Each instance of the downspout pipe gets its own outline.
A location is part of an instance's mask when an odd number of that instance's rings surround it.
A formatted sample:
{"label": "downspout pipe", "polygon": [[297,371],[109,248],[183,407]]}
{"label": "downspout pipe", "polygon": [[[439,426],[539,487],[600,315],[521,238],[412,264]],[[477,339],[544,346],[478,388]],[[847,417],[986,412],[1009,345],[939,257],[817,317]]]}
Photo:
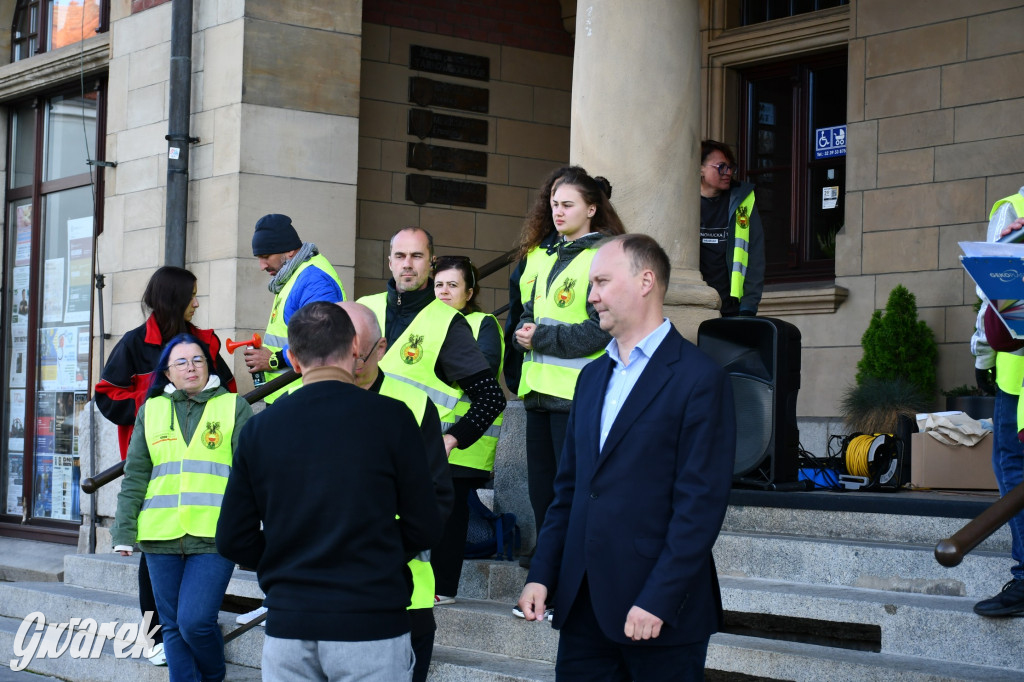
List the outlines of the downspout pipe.
{"label": "downspout pipe", "polygon": [[172,0],[172,15],[169,101],[167,175],[166,205],[165,264],[185,268],[187,208],[188,204],[188,173],[190,144],[199,140],[189,135],[191,92],[191,67],[193,0]]}

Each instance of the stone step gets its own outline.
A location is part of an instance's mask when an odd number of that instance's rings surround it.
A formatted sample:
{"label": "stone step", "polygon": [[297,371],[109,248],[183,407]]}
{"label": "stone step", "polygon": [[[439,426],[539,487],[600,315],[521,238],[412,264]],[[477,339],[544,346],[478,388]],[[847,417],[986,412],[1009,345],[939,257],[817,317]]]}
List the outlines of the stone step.
{"label": "stone step", "polygon": [[[138,570],[139,558],[137,554],[130,557],[122,557],[116,554],[89,554],[69,555],[65,556],[64,583],[81,587],[136,595],[138,590]],[[236,567],[226,593],[233,596],[262,600],[264,595],[260,589],[254,572],[240,569]]]}
{"label": "stone step", "polygon": [[850,623],[877,626],[880,631],[880,653],[921,657],[938,661],[960,662],[1000,668],[1024,669],[1024,657],[1017,644],[1024,640],[1024,619],[1006,618],[983,618],[973,613],[974,600],[970,598],[916,594],[833,586],[810,586],[800,583],[723,577],[721,581],[723,606],[727,612],[762,614],[817,621],[821,623],[821,633],[828,634],[832,624]]}
{"label": "stone step", "polygon": [[[810,538],[856,540],[885,543],[921,545],[932,549],[939,540],[950,536],[965,525],[969,519],[958,516],[941,516],[943,506],[941,498],[930,505],[936,515],[877,513],[867,511],[807,509],[730,504],[721,530],[728,532],[751,533],[775,535],[793,535]],[[1004,525],[979,545],[978,549],[1009,554],[1011,540],[1008,528]],[[835,496],[842,500],[853,500],[865,496],[877,501],[880,506],[891,500],[922,494],[905,492],[885,494],[848,492],[844,493],[814,493],[810,494]],[[801,500],[803,493],[790,493],[786,498],[795,504]],[[749,497],[753,491],[734,491],[733,498]],[[945,504],[956,510],[958,506],[955,499]]]}
{"label": "stone step", "polygon": [[791,682],[979,682],[1022,682],[1024,675],[1020,669],[1009,669],[944,661],[936,661],[921,657],[859,651],[777,640],[771,640],[724,633],[712,635],[705,669]]}
{"label": "stone step", "polygon": [[[47,623],[67,623],[72,618],[91,618],[99,622],[139,623],[141,619],[137,597],[131,594],[101,590],[60,583],[0,583],[0,616],[14,619],[19,622],[29,614],[38,611],[43,613]],[[229,662],[247,667],[259,667],[262,656],[264,629],[257,626],[226,646],[226,658]],[[222,633],[226,634],[239,626],[234,622],[237,614],[221,611],[219,615],[219,621]]]}
{"label": "stone step", "polygon": [[826,585],[841,585],[894,591],[969,597],[980,599],[994,595],[1010,577],[1011,560],[1008,553],[976,550],[966,557],[959,567],[947,568],[937,563],[931,546],[839,539],[823,540],[819,538],[725,531],[720,534],[714,549],[716,566],[720,575],[770,579]]}
{"label": "stone step", "polygon": [[460,682],[555,682],[554,663],[517,658],[446,646],[435,645],[432,656],[429,681]]}
{"label": "stone step", "polygon": [[[28,665],[28,671],[74,682],[106,682],[123,679],[138,682],[165,682],[168,678],[167,668],[154,666],[145,659],[117,658],[114,652],[114,643],[108,640],[97,658],[72,658],[69,651],[57,658],[33,658]],[[17,634],[23,621],[19,618],[0,616],[0,649],[14,656]],[[260,682],[262,672],[256,668],[238,665],[228,661],[226,679],[235,682]],[[9,665],[9,660],[4,659],[4,666]]]}

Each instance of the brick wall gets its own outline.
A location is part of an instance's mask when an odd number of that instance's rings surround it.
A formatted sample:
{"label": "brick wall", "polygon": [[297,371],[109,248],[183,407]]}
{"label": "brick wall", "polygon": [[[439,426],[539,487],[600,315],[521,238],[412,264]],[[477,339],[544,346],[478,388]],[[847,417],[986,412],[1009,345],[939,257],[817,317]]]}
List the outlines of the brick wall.
{"label": "brick wall", "polygon": [[363,0],[363,18],[365,22],[539,51],[572,56],[573,42],[562,23],[560,3],[556,0]]}

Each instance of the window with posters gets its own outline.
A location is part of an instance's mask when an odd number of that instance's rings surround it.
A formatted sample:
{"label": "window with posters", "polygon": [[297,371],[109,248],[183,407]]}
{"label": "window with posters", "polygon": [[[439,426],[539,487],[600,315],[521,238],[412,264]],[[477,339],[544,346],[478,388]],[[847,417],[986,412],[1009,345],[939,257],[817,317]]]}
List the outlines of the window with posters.
{"label": "window with posters", "polygon": [[0,533],[17,527],[20,535],[78,536],[75,529],[80,521],[80,450],[79,436],[90,394],[90,359],[93,259],[97,219],[97,197],[102,197],[95,168],[88,161],[95,158],[102,132],[98,124],[104,93],[102,80],[92,79],[74,90],[40,97],[9,107],[9,153],[5,200],[3,311],[5,319],[0,329],[4,350],[2,376],[4,435],[0,448]]}

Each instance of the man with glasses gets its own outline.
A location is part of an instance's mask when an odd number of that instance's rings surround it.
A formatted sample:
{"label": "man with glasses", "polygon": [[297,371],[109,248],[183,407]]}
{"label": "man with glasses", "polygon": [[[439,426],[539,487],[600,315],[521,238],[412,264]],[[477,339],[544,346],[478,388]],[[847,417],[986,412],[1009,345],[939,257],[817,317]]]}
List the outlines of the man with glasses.
{"label": "man with glasses", "polygon": [[[343,302],[338,305],[349,314],[359,340],[358,356],[354,366],[354,382],[361,388],[402,401],[408,406],[419,425],[433,481],[435,494],[442,519],[447,520],[453,509],[453,486],[447,462],[439,418],[426,393],[408,383],[387,375],[379,369],[379,363],[386,351],[387,344],[373,311],[358,302]],[[436,628],[432,610],[435,599],[435,583],[430,561],[430,553],[426,552],[410,561],[409,565],[413,578],[413,591],[409,610],[412,646],[416,658],[412,682],[424,682],[427,678]]]}
{"label": "man with glasses", "polygon": [[[474,337],[471,328],[461,313],[435,298],[431,270],[434,259],[432,236],[418,226],[400,229],[392,238],[389,265],[393,276],[385,292],[360,298],[359,302],[372,310],[384,332],[386,351],[380,362],[380,369],[387,374],[424,390],[438,409],[447,454],[456,448],[467,448],[481,437],[505,408],[505,397]],[[455,414],[455,406],[464,393],[471,402],[470,410],[459,419]]]}
{"label": "man with glasses", "polygon": [[701,145],[701,159],[700,174],[701,182],[700,271],[705,282],[720,294],[722,317],[756,315],[763,288],[765,267],[764,236],[760,218],[755,203],[754,184],[735,180],[736,161],[732,151],[723,143],[706,139]]}

